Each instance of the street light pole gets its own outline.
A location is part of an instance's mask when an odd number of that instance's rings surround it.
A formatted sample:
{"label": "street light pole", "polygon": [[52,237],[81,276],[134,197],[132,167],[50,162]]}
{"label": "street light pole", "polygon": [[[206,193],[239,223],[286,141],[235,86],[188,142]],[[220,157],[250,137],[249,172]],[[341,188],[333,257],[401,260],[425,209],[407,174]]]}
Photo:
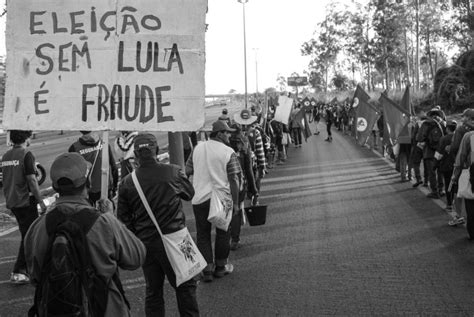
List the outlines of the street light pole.
{"label": "street light pole", "polygon": [[247,93],[247,65],[246,46],[246,32],[245,13],[245,3],[249,2],[247,1],[249,0],[238,0],[238,2],[242,3],[243,7],[243,26],[244,46],[244,67],[245,87],[245,109],[247,109],[247,98],[248,100]]}

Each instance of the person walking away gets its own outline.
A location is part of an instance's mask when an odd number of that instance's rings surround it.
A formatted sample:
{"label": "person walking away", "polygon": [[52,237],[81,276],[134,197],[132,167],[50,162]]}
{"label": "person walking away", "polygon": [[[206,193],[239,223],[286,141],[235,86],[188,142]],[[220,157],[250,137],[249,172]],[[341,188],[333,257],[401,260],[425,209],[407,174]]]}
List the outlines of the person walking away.
{"label": "person walking away", "polygon": [[320,133],[319,128],[319,124],[321,117],[319,109],[319,105],[315,105],[312,110],[313,120],[315,124],[315,131],[314,135],[319,135]]}
{"label": "person walking away", "polygon": [[[90,205],[87,195],[87,177],[91,164],[77,153],[63,153],[56,158],[51,167],[50,174],[53,188],[59,195],[54,205],[32,224],[25,238],[25,250],[26,260],[32,283],[36,286],[35,304],[30,311],[35,316],[70,316],[75,312],[74,316],[102,316],[106,317],[131,316],[129,304],[125,296],[119,277],[119,268],[123,270],[137,270],[145,261],[145,246],[112,213],[112,203],[108,200],[100,199],[101,204],[108,208],[102,213]],[[63,300],[65,295],[77,295],[69,298],[73,303]],[[73,270],[74,274],[70,278],[68,269]],[[86,301],[90,306],[82,307]],[[65,279],[57,278],[66,275]],[[81,297],[87,295],[87,300]]]}
{"label": "person walking away", "polygon": [[331,127],[333,123],[334,119],[334,115],[331,107],[329,106],[327,107],[326,108],[325,113],[327,128],[327,135],[328,135],[325,141],[332,142],[332,138]]}
{"label": "person walking away", "polygon": [[[82,135],[78,140],[69,147],[68,152],[76,152],[83,156],[86,160],[92,164],[92,168],[90,178],[91,185],[88,191],[89,199],[94,206],[96,201],[100,199],[101,195],[101,167],[103,144],[96,134],[96,132],[86,131],[80,131]],[[118,180],[118,171],[115,163],[115,159],[110,146],[108,147],[109,155],[109,191],[108,196],[110,199],[114,197],[117,188]]]}
{"label": "person walking away", "polygon": [[445,210],[449,213],[452,218],[448,223],[448,225],[453,226],[464,223],[464,218],[459,216],[459,215],[453,207],[453,198],[456,194],[457,190],[456,186],[449,188],[453,172],[455,159],[455,153],[450,152],[450,147],[457,125],[456,121],[450,119],[447,123],[446,131],[447,129],[447,134],[441,138],[439,146],[436,154],[439,161],[439,169],[442,173],[444,178],[445,189],[446,195],[446,206]]}
{"label": "person walking away", "polygon": [[38,216],[38,210],[37,205],[39,204],[42,213],[47,210],[42,198],[36,176],[35,158],[32,152],[27,149],[30,144],[30,139],[32,135],[32,131],[10,130],[10,141],[14,146],[4,154],[1,160],[1,164],[3,176],[3,191],[6,203],[6,207],[12,212],[16,219],[21,236],[21,240],[16,260],[10,278],[10,282],[18,284],[25,284],[30,282],[25,258],[24,247],[24,238],[30,226]]}
{"label": "person walking away", "polygon": [[416,137],[418,146],[423,149],[423,159],[425,162],[428,173],[429,183],[431,191],[426,197],[430,198],[440,199],[444,187],[441,173],[438,173],[437,164],[435,157],[435,152],[441,138],[445,133],[445,123],[442,119],[442,113],[436,109],[432,109],[427,114],[428,118],[423,122]]}
{"label": "person walking away", "polygon": [[233,213],[237,213],[239,209],[239,177],[241,169],[237,156],[233,149],[228,146],[230,134],[236,130],[230,128],[225,122],[218,120],[212,124],[212,131],[210,135],[210,140],[200,143],[195,147],[192,155],[186,163],[186,173],[188,177],[192,175],[192,181],[195,192],[192,202],[196,224],[197,236],[197,245],[208,264],[203,272],[203,282],[212,282],[213,276],[219,278],[233,272],[234,266],[228,260],[230,249],[230,230],[226,231],[216,228],[214,255],[212,246],[211,235],[212,224],[207,220],[209,213],[211,192],[216,189],[231,196],[233,203]]}
{"label": "person walking away", "polygon": [[[199,312],[196,293],[197,284],[195,278],[176,286],[176,276],[168,259],[161,237],[141,200],[138,192],[133,182],[132,175],[128,175],[120,184],[119,188],[117,216],[145,245],[147,252],[145,262],[142,267],[146,284],[145,309],[146,316],[165,316],[164,287],[165,275],[175,291],[179,310],[181,316],[199,316]],[[182,200],[190,201],[194,194],[194,188],[179,166],[171,164],[165,164],[157,162],[158,146],[154,134],[140,134],[135,138],[134,151],[139,164],[135,172],[138,180],[145,194],[161,230],[165,234],[173,233],[182,229],[186,226]]]}
{"label": "person walking away", "polygon": [[[473,173],[474,175],[474,168],[473,163],[471,156],[472,149],[471,138],[474,134],[474,131],[470,131],[465,133],[462,139],[458,150],[456,156],[451,182],[451,186],[457,188],[459,178],[463,169],[469,169],[470,173],[470,183],[473,185],[474,181]],[[470,240],[474,240],[474,199],[464,199],[465,208],[466,214],[466,226],[468,234]],[[454,142],[454,136],[453,139]]]}
{"label": "person walking away", "polygon": [[461,143],[461,141],[464,135],[465,134],[470,131],[474,131],[474,110],[473,108],[469,108],[464,110],[462,114],[462,124],[457,127],[455,132],[453,138],[450,149],[455,155],[458,151]]}
{"label": "person walking away", "polygon": [[290,115],[290,119],[289,124],[292,136],[295,144],[295,148],[303,146],[302,145],[302,130],[304,127],[302,123],[298,120],[297,119],[297,112],[302,111],[300,107],[301,106],[296,106],[292,111]]}
{"label": "person walking away", "polygon": [[244,135],[238,131],[230,136],[230,145],[234,150],[238,157],[242,172],[240,176],[239,206],[242,207],[233,215],[231,223],[231,239],[230,250],[236,250],[241,247],[240,236],[243,214],[243,203],[247,195],[251,199],[259,194],[258,192],[253,171],[249,144]]}
{"label": "person walking away", "polygon": [[114,144],[115,153],[120,164],[120,179],[122,179],[134,170],[136,166],[135,161],[133,147],[134,139],[139,134],[135,131],[121,131],[119,135],[118,134],[116,138]]}
{"label": "person walking away", "polygon": [[413,124],[411,119],[407,124],[402,130],[398,138],[398,142],[400,146],[398,160],[399,158],[401,181],[404,182],[411,180],[411,167],[409,159],[411,151],[411,141],[412,137],[411,134],[413,130]]}

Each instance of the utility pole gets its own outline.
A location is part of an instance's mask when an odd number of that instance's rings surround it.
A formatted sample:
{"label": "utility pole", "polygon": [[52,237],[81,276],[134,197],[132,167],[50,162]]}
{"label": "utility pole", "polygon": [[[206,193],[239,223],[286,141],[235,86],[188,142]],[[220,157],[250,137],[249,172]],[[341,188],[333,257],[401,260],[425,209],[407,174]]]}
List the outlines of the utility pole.
{"label": "utility pole", "polygon": [[416,21],[416,48],[415,73],[416,77],[415,90],[419,92],[420,86],[420,82],[419,61],[419,48],[420,44],[419,33],[419,0],[415,0]]}
{"label": "utility pole", "polygon": [[258,48],[253,48],[253,49],[255,53],[255,62],[256,78],[256,93],[258,97],[259,88],[258,90],[258,58],[257,54],[258,52]]}

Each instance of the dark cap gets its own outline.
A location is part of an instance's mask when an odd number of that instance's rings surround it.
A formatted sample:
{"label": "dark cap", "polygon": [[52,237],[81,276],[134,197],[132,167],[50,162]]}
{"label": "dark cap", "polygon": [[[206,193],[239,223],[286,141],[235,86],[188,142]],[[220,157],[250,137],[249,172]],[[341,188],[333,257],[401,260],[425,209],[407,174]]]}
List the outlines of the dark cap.
{"label": "dark cap", "polygon": [[[54,161],[51,167],[50,172],[50,176],[53,184],[53,188],[62,188],[66,187],[73,188],[78,188],[86,182],[91,167],[91,163],[85,160],[80,154],[76,153],[65,153],[58,156]],[[67,179],[70,184],[68,185],[59,184],[58,181],[62,179]]]}
{"label": "dark cap", "polygon": [[134,142],[134,150],[138,152],[139,151],[145,149],[147,149],[155,153],[158,148],[156,137],[153,134],[149,133],[144,133],[142,134],[138,134],[135,139]]}
{"label": "dark cap", "polygon": [[219,120],[217,121],[215,121],[212,125],[212,132],[216,132],[225,131],[233,132],[236,130],[230,128],[225,121]]}
{"label": "dark cap", "polygon": [[473,119],[471,118],[474,118],[474,109],[470,108],[466,108],[468,109],[465,109],[462,115],[463,116]]}

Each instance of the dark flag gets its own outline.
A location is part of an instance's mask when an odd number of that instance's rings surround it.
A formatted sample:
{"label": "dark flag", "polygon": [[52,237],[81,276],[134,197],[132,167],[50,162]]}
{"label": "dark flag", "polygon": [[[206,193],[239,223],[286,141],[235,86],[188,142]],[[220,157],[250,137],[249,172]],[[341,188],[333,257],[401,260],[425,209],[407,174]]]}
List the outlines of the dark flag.
{"label": "dark flag", "polygon": [[409,112],[398,105],[384,94],[381,94],[379,101],[382,105],[386,130],[383,135],[387,134],[389,141],[392,146],[396,143],[399,137],[405,128],[408,133],[407,126],[410,120]]}
{"label": "dark flag", "polygon": [[410,101],[410,87],[411,86],[407,85],[401,102],[401,108],[405,110],[408,114],[412,115],[413,113]]}
{"label": "dark flag", "polygon": [[356,137],[358,144],[362,146],[366,144],[367,141],[378,118],[378,114],[377,109],[366,101],[362,99],[360,99],[356,107],[356,120],[355,124],[357,133]]}
{"label": "dark flag", "polygon": [[354,123],[352,127],[352,134],[357,137],[358,133],[357,132],[357,126],[358,110],[358,106],[361,100],[367,103],[370,98],[370,97],[364,90],[360,85],[357,85],[351,105],[351,109],[355,111],[351,111],[351,112],[354,116],[353,121],[354,119]]}

